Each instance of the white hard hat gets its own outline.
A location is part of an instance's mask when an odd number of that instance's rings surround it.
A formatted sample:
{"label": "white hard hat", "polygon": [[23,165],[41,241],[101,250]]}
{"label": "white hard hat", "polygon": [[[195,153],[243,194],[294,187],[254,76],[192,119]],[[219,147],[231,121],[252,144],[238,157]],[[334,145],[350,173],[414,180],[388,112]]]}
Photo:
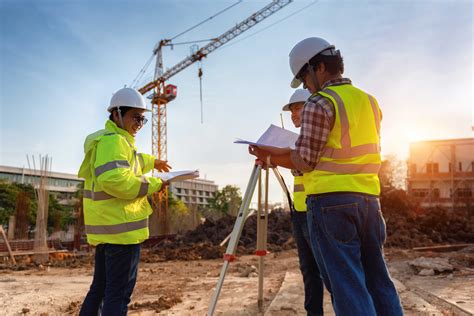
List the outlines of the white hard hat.
{"label": "white hard hat", "polygon": [[285,111],[290,111],[290,106],[295,103],[302,102],[306,102],[311,95],[311,94],[308,90],[304,89],[297,89],[292,95],[290,98],[289,103],[283,106],[282,110]]}
{"label": "white hard hat", "polygon": [[135,89],[131,88],[122,88],[115,93],[112,97],[108,108],[108,112],[112,112],[113,109],[119,107],[128,107],[142,109],[146,111],[151,111],[147,107],[144,99],[140,92]]}
{"label": "white hard hat", "polygon": [[321,53],[321,54],[330,56],[332,55],[336,55],[335,46],[331,44],[325,40],[321,38],[315,37],[311,37],[303,40],[296,44],[291,51],[289,55],[289,61],[290,67],[294,77],[290,85],[292,88],[296,88],[302,83],[296,77],[305,64],[307,64],[311,58]]}

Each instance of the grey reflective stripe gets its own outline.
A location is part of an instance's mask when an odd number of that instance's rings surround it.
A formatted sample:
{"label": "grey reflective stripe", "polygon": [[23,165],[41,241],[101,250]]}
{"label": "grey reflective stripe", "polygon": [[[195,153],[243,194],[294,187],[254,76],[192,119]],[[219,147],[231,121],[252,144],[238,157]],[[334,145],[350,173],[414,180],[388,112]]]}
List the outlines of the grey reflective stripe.
{"label": "grey reflective stripe", "polygon": [[377,131],[377,133],[380,137],[380,115],[379,110],[377,106],[374,98],[370,95],[368,95],[372,108],[376,125]]}
{"label": "grey reflective stripe", "polygon": [[304,185],[302,184],[294,184],[294,187],[293,192],[304,192]]}
{"label": "grey reflective stripe", "polygon": [[145,166],[145,165],[144,159],[142,153],[139,153],[138,155],[140,162],[140,166],[142,170]]}
{"label": "grey reflective stripe", "polygon": [[87,234],[117,234],[129,232],[140,229],[147,228],[148,226],[148,218],[147,218],[140,221],[134,222],[125,223],[113,225],[85,225],[85,230]]}
{"label": "grey reflective stripe", "polygon": [[136,151],[134,151],[134,174],[137,175],[138,171],[138,160]]}
{"label": "grey reflective stripe", "polygon": [[[369,154],[376,154],[380,153],[380,145],[376,143],[365,144],[351,147],[351,142],[349,130],[349,125],[347,113],[345,109],[344,103],[339,95],[334,91],[330,89],[326,89],[322,92],[329,94],[336,102],[340,118],[341,130],[341,141],[340,139],[341,149],[325,147],[321,156],[336,159],[347,159]],[[380,135],[380,115],[375,100],[371,95],[367,95],[370,101],[373,112],[378,135]]]}
{"label": "grey reflective stripe", "polygon": [[86,198],[91,199],[95,201],[107,200],[115,198],[115,197],[107,193],[102,191],[94,192],[90,190],[84,190],[84,192],[83,197]]}
{"label": "grey reflective stripe", "polygon": [[341,98],[337,93],[332,90],[328,89],[326,89],[322,91],[332,96],[336,102],[336,106],[337,106],[340,118],[341,132],[341,147],[344,148],[349,148],[351,147],[351,143],[349,131],[349,123],[347,114],[345,108],[344,103]]}
{"label": "grey reflective stripe", "polygon": [[315,169],[317,170],[337,173],[340,174],[355,174],[368,173],[377,174],[380,168],[380,164],[339,164],[332,162],[324,161],[318,163]]}
{"label": "grey reflective stripe", "polygon": [[144,177],[142,177],[142,183],[139,190],[137,197],[141,197],[147,195],[149,186],[149,184],[146,178]]}
{"label": "grey reflective stripe", "polygon": [[372,144],[366,144],[353,147],[349,148],[344,148],[338,149],[326,147],[323,152],[322,156],[335,159],[341,159],[352,158],[368,154],[376,154],[380,152],[380,148],[379,144],[370,143]]}
{"label": "grey reflective stripe", "polygon": [[107,133],[102,136],[109,136],[117,134],[115,133]]}
{"label": "grey reflective stripe", "polygon": [[118,168],[130,168],[130,165],[128,161],[126,160],[117,160],[115,161],[111,161],[107,163],[96,168],[95,169],[95,173],[96,177],[107,171]]}

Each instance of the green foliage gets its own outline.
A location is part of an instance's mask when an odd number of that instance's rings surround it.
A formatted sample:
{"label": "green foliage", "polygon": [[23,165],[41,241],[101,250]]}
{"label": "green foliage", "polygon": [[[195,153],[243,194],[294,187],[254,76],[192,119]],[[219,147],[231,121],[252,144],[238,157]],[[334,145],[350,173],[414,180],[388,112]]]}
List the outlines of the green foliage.
{"label": "green foliage", "polygon": [[379,177],[382,191],[397,189],[402,189],[405,187],[406,173],[406,164],[398,159],[396,155],[387,155],[385,159],[382,161],[381,168],[379,172]]}
{"label": "green foliage", "polygon": [[240,190],[237,186],[228,185],[217,191],[216,192],[213,198],[209,199],[209,208],[215,211],[222,213],[231,215],[236,216],[239,208],[242,202],[242,198]]}
{"label": "green foliage", "polygon": [[11,183],[0,181],[0,225],[8,225],[9,217],[15,214],[16,202],[16,197],[19,192],[26,192],[30,198],[29,213],[29,220],[30,224],[34,224],[35,220],[37,205],[34,195],[34,190],[32,186],[28,185],[15,183]]}
{"label": "green foliage", "polygon": [[[26,192],[30,200],[28,218],[29,226],[34,227],[36,222],[37,208],[37,202],[35,196],[33,185],[29,185],[14,183],[0,182],[0,225],[8,225],[10,216],[15,215],[16,207],[16,201],[18,193],[22,192]],[[60,205],[54,196],[50,194],[49,198],[48,213],[48,232],[51,232],[55,229],[63,229],[74,221],[73,213],[73,209],[72,207]]]}
{"label": "green foliage", "polygon": [[50,233],[54,231],[62,230],[67,228],[67,225],[74,223],[75,219],[73,215],[73,207],[69,206],[60,205],[57,200],[51,195],[49,196],[48,215],[48,232]]}
{"label": "green foliage", "polygon": [[187,228],[187,224],[189,215],[189,210],[184,202],[174,197],[171,192],[169,192],[168,199],[168,214],[172,230],[177,231]]}

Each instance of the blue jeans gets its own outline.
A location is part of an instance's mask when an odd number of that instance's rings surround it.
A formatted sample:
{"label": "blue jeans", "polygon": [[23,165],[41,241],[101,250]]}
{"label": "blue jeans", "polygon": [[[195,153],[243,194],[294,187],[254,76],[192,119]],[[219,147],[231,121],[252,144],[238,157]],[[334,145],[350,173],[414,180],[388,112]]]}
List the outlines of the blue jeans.
{"label": "blue jeans", "polygon": [[355,193],[333,193],[307,197],[309,232],[315,255],[325,283],[330,285],[333,298],[333,306],[337,316],[393,316],[404,315],[397,292],[389,274],[383,255],[383,247],[386,237],[385,222],[381,213],[378,197]]}
{"label": "blue jeans", "polygon": [[308,316],[319,315],[323,315],[323,298],[324,288],[319,269],[314,257],[311,247],[307,222],[307,212],[292,211],[293,234],[297,245],[299,259],[300,269],[303,277],[305,296],[304,306]]}
{"label": "blue jeans", "polygon": [[106,316],[127,315],[128,304],[136,282],[137,274],[137,268],[140,258],[140,244],[128,245],[102,244],[96,247],[94,277],[89,292],[85,298],[80,312],[80,316],[85,316],[98,315],[100,310],[102,316]]}

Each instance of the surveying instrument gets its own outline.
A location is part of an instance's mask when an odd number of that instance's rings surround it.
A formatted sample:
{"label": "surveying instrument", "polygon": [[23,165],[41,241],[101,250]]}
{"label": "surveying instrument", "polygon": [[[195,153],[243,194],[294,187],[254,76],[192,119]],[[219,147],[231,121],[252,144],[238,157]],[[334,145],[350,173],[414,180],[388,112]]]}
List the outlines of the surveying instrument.
{"label": "surveying instrument", "polygon": [[264,258],[267,253],[267,238],[268,216],[268,197],[269,175],[269,169],[271,168],[287,197],[291,208],[291,199],[289,191],[282,176],[277,168],[270,166],[270,157],[267,158],[265,173],[265,189],[264,206],[262,209],[262,171],[264,164],[261,160],[256,160],[236,219],[224,257],[224,262],[220,274],[208,311],[207,316],[212,316],[215,310],[220,292],[222,288],[226,273],[230,263],[236,259],[235,252],[246,220],[249,214],[249,207],[253,194],[258,182],[257,230],[257,242],[255,255],[259,256],[258,285],[258,306],[259,312],[263,312],[263,287],[264,265]]}

